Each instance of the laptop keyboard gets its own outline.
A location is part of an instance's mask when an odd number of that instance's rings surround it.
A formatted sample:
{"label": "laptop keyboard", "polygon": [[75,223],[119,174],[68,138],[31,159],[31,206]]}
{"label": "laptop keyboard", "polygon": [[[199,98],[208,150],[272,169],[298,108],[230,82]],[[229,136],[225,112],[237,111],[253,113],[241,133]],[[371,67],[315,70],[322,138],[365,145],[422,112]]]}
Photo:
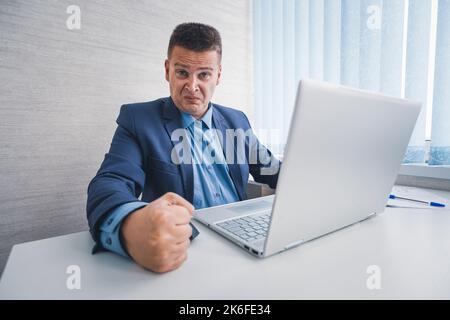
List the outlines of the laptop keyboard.
{"label": "laptop keyboard", "polygon": [[270,212],[268,213],[263,213],[255,214],[243,217],[225,221],[217,224],[217,225],[231,233],[248,242],[261,239],[267,237],[267,232],[270,221]]}

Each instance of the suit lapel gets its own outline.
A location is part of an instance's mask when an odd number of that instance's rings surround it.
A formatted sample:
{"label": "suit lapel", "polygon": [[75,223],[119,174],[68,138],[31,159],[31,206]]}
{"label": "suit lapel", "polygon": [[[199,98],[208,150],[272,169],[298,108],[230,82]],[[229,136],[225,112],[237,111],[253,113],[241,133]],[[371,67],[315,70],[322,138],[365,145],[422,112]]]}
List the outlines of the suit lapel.
{"label": "suit lapel", "polygon": [[[245,193],[243,189],[241,172],[239,164],[235,163],[237,162],[236,145],[234,145],[233,152],[233,159],[232,163],[227,164],[230,171],[230,175],[232,179],[238,193],[240,200],[245,200]],[[229,129],[235,129],[229,127],[227,123],[217,108],[213,108],[213,121],[215,128],[220,130],[222,137],[221,143],[225,158],[228,161],[226,158],[226,150],[228,138],[227,139],[226,130]]]}
{"label": "suit lapel", "polygon": [[[180,113],[174,104],[170,97],[166,99],[163,110],[163,117],[165,120],[164,126],[167,133],[171,142],[173,147],[175,147],[177,141],[172,141],[171,137],[173,132],[178,129],[183,129],[183,125]],[[192,164],[186,163],[181,163],[177,153],[178,161],[179,165],[178,166],[182,177],[183,183],[184,194],[185,199],[192,203],[193,203],[193,191],[194,187],[193,174]],[[188,138],[185,135],[183,138],[184,139]]]}

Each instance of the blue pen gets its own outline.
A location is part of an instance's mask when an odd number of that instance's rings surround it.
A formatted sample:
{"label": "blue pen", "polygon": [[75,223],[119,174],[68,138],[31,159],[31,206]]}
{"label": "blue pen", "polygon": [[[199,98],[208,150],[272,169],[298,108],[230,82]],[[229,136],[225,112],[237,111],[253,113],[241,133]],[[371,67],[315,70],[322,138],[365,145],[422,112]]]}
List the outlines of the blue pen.
{"label": "blue pen", "polygon": [[421,203],[426,204],[430,206],[437,207],[445,207],[445,204],[443,204],[435,202],[430,202],[413,199],[401,197],[392,194],[388,197],[391,199],[398,199],[412,201]]}

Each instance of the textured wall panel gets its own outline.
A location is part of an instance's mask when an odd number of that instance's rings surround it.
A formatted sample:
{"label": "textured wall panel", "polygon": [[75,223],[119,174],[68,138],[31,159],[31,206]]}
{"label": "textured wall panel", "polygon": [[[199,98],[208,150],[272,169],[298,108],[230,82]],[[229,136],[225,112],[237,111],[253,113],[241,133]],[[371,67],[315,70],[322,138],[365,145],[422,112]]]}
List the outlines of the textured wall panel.
{"label": "textured wall panel", "polygon": [[[224,50],[222,83],[217,89],[213,101],[238,108],[251,114],[251,83],[250,2],[229,0],[167,1],[160,0],[136,1],[117,0],[113,1],[88,0],[60,1],[13,1],[1,0],[0,5],[0,273],[3,268],[12,245],[19,243],[88,229],[85,214],[86,191],[89,180],[94,176],[109,147],[120,105],[124,103],[152,100],[169,94],[163,67],[169,36],[178,23],[192,21],[213,24],[222,34]],[[69,5],[78,5],[81,11],[81,30],[69,30],[65,24],[70,15],[66,11]]]}

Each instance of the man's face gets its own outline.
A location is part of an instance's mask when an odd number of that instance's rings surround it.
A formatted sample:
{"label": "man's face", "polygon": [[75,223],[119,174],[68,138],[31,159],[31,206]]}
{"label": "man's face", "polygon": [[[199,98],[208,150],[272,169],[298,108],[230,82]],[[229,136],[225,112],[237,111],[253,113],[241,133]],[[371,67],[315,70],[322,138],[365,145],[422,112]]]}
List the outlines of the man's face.
{"label": "man's face", "polygon": [[177,108],[184,112],[188,113],[198,119],[202,117],[207,110],[209,102],[213,95],[216,86],[218,85],[221,74],[221,68],[219,55],[215,50],[200,52],[196,52],[183,48],[179,46],[175,46],[172,51],[170,59],[165,61],[165,69],[166,79],[169,83],[171,96]]}

